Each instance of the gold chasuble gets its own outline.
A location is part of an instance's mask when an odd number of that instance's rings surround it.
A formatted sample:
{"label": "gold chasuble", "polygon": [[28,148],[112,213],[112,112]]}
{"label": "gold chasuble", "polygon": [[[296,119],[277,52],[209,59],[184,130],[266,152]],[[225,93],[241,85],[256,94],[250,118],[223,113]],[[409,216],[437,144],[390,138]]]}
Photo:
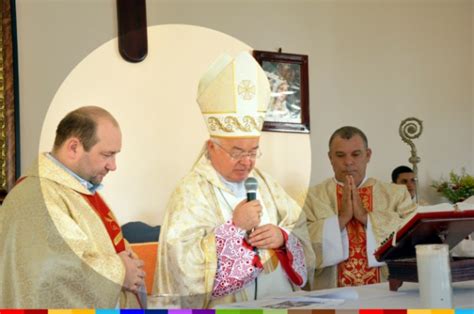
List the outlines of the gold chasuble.
{"label": "gold chasuble", "polygon": [[[326,264],[325,259],[328,255],[334,255],[335,247],[343,247],[343,245],[334,246],[334,239],[323,239],[325,222],[332,219],[337,218],[338,209],[342,199],[342,187],[336,183],[334,179],[330,178],[308,190],[304,208],[308,221],[308,227],[312,244],[316,257],[316,268],[314,282],[314,289],[321,289],[345,286],[370,284],[386,280],[388,272],[386,267],[370,267],[368,263],[367,247],[368,237],[366,228],[356,220],[350,221],[346,227],[349,253],[348,257],[344,257],[341,249],[339,262]],[[412,201],[406,187],[388,183],[384,183],[369,177],[358,189],[363,205],[368,212],[368,223],[376,243],[374,249],[411,213],[416,209]],[[332,230],[340,239],[335,240],[342,242],[343,237],[337,225],[336,230]]]}
{"label": "gold chasuble", "polygon": [[[367,246],[366,241],[367,237],[364,225],[354,218],[346,225],[349,243],[349,259],[338,264],[338,276],[337,283],[338,287],[349,286],[354,286],[378,283],[380,282],[380,267],[368,267],[367,250]],[[358,189],[359,194],[364,208],[370,213],[373,211],[373,203],[372,186],[371,186]],[[343,194],[343,187],[337,184],[337,200],[338,208],[342,207],[341,206]]]}
{"label": "gold chasuble", "polygon": [[[233,209],[233,206],[221,202],[222,194],[231,193],[224,185],[207,157],[203,155],[188,175],[183,178],[172,195],[167,207],[160,237],[160,242],[154,287],[154,293],[171,296],[169,302],[173,302],[183,308],[208,308],[220,304],[253,299],[254,290],[247,291],[246,286],[228,294],[213,297],[213,290],[218,270],[218,249],[220,244],[215,241],[220,237],[219,231],[225,225],[227,220],[224,214],[226,207]],[[308,236],[305,217],[300,208],[272,178],[255,169],[249,174],[258,181],[258,191],[264,211],[263,218],[267,217],[268,222],[286,230],[298,240],[304,252],[304,256],[296,256],[306,266],[308,277],[312,279],[314,268],[314,257]],[[273,291],[283,286],[289,286],[291,290],[298,289],[285,274],[280,271],[281,276],[271,275],[278,273],[273,269],[286,266],[279,263],[278,250],[261,250],[260,254],[264,269],[258,277],[259,295]],[[238,245],[237,249],[246,251]]]}
{"label": "gold chasuble", "polygon": [[[110,228],[116,237],[111,237],[100,216],[89,202],[88,197],[103,203],[97,207],[107,211],[108,208],[98,195],[94,196],[72,176],[42,153],[33,167],[8,195],[0,209],[0,308],[90,308],[139,307],[136,296],[122,289],[125,273],[125,267],[116,252],[126,245],[121,237],[120,228]],[[111,224],[117,224],[112,214],[109,210],[105,216]]]}

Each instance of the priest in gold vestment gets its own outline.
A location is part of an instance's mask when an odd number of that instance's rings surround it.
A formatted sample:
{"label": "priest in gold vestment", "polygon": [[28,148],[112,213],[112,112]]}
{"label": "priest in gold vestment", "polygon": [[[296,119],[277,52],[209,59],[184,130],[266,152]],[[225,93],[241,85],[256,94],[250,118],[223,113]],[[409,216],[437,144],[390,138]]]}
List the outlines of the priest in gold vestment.
{"label": "priest in gold vestment", "polygon": [[[200,157],[188,175],[183,178],[172,195],[168,204],[161,233],[154,289],[155,293],[168,297],[169,301],[185,308],[207,308],[226,303],[250,300],[291,292],[305,285],[314,270],[314,258],[306,226],[306,219],[302,210],[270,176],[254,168],[256,159],[260,156],[259,145],[260,132],[270,93],[269,83],[263,71],[249,53],[243,52],[233,59],[226,55],[221,56],[208,70],[201,80],[198,89],[198,101],[211,136],[207,142]],[[258,184],[255,200],[247,200],[244,182],[249,176],[255,178]]]}
{"label": "priest in gold vestment", "polygon": [[0,211],[0,308],[93,308],[140,307],[137,293],[143,285],[143,262],[137,259],[129,249],[122,236],[121,230],[112,213],[97,191],[104,176],[116,168],[115,155],[121,150],[121,134],[116,120],[104,109],[97,107],[82,107],[68,114],[57,127],[55,144],[52,153],[41,153],[38,159],[7,196]]}
{"label": "priest in gold vestment", "polygon": [[388,273],[384,263],[378,262],[373,255],[374,251],[388,236],[415,208],[407,189],[398,185],[381,182],[373,178],[366,178],[366,168],[372,153],[368,145],[367,138],[363,132],[357,128],[348,126],[339,129],[334,132],[329,142],[329,157],[335,174],[335,178],[330,178],[309,189],[304,206],[308,221],[308,227],[312,244],[316,257],[316,268],[314,282],[315,289],[362,285],[376,283],[386,280]]}

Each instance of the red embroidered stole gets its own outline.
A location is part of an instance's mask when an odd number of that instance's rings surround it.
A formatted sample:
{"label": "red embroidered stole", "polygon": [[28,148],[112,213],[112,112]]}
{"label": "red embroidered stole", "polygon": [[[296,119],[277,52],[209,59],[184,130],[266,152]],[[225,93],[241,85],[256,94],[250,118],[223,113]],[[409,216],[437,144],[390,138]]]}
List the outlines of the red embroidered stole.
{"label": "red embroidered stole", "polygon": [[[100,196],[99,193],[94,193],[93,195],[81,194],[88,202],[101,219],[105,227],[114,246],[116,253],[119,253],[125,250],[125,244],[121,229],[110,209]],[[15,184],[16,186],[23,181],[27,177],[20,177]]]}
{"label": "red embroidered stole", "polygon": [[[105,227],[114,246],[116,253],[119,253],[125,250],[125,243],[121,229],[115,218],[113,214],[107,205],[100,196],[97,192],[92,195],[81,194],[88,202],[101,219]],[[146,295],[142,296],[141,293],[133,293],[137,299],[139,305],[142,310],[144,308],[143,304],[146,304]],[[145,290],[147,288],[141,287]]]}
{"label": "red embroidered stole", "polygon": [[[369,267],[368,263],[366,241],[367,238],[365,229],[362,223],[353,218],[346,226],[349,242],[349,259],[338,264],[338,276],[337,281],[338,287],[349,286],[355,286],[371,284],[380,282],[380,269],[377,267]],[[372,186],[357,189],[361,198],[363,206],[368,212],[372,212],[373,208],[373,195]],[[337,184],[337,205],[340,209],[342,203],[343,187]]]}
{"label": "red embroidered stole", "polygon": [[[107,205],[100,196],[99,193],[95,193],[92,195],[81,194],[91,206],[98,215],[102,221],[104,226],[108,233],[117,254],[125,250],[125,243],[121,229],[115,218],[113,214]],[[143,304],[146,304],[146,294],[140,293],[133,293],[137,299],[137,301],[141,309],[144,308]],[[26,177],[22,177],[17,180],[16,185],[21,183]],[[142,291],[146,291],[146,288],[142,287]]]}
{"label": "red embroidered stole", "polygon": [[116,253],[119,253],[125,250],[125,244],[122,233],[121,229],[110,209],[100,196],[99,193],[95,193],[91,195],[82,194],[87,201],[98,215],[102,221],[105,227],[114,246]]}

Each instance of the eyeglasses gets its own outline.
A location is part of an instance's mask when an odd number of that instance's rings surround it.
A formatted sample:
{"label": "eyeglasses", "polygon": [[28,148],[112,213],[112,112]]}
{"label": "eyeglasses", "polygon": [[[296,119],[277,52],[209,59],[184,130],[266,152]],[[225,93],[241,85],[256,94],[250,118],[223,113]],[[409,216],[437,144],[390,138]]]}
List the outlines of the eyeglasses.
{"label": "eyeglasses", "polygon": [[261,152],[258,148],[248,152],[246,152],[242,150],[238,150],[228,151],[221,145],[216,141],[211,141],[218,146],[225,152],[229,155],[231,159],[240,161],[247,157],[251,160],[254,161],[262,156]]}

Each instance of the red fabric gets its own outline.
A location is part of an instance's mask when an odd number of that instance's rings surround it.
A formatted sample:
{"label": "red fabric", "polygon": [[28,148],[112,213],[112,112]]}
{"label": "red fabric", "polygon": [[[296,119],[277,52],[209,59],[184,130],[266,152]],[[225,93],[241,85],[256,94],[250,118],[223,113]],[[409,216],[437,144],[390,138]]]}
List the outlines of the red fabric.
{"label": "red fabric", "polygon": [[[91,195],[81,194],[88,202],[101,219],[105,227],[114,246],[116,253],[119,253],[125,250],[125,242],[122,233],[121,229],[111,211],[107,205],[103,200],[98,193]],[[137,293],[134,293],[137,299],[139,306],[143,309],[142,301],[141,300]],[[15,186],[21,183],[26,177],[20,177],[15,184]]]}
{"label": "red fabric", "polygon": [[[215,234],[218,265],[212,295],[214,298],[219,297],[233,293],[243,288],[257,277],[263,269],[262,261],[258,255],[257,250],[246,241],[240,229],[233,225],[230,220],[224,224],[216,228]],[[274,250],[276,256],[275,263],[280,262],[289,279],[295,284],[299,286],[304,285],[306,278],[306,268],[304,264],[304,254],[302,246],[296,237],[287,234],[284,230],[280,228],[285,241],[285,245],[278,249]]]}
{"label": "red fabric", "polygon": [[[418,224],[421,220],[429,218],[430,219],[436,218],[442,221],[447,218],[452,218],[453,220],[462,219],[470,219],[474,218],[474,205],[473,209],[467,210],[453,210],[449,210],[437,212],[421,212],[417,213],[397,231],[396,236],[397,242],[403,237],[410,234],[412,228]],[[374,254],[377,259],[384,255],[391,247],[392,249],[393,233],[382,246],[378,248]],[[449,228],[451,229],[451,225]]]}
{"label": "red fabric", "polygon": [[[379,267],[368,267],[367,248],[366,243],[367,237],[365,229],[362,223],[361,223],[354,218],[346,225],[349,241],[349,259],[338,264],[338,287],[363,285],[379,283],[381,278]],[[373,199],[372,186],[358,189],[364,208],[370,213],[373,209]],[[341,207],[343,192],[343,187],[337,184],[337,198],[338,208]]]}
{"label": "red fabric", "polygon": [[[80,194],[85,198],[101,219],[108,233],[116,251],[117,254],[125,250],[125,244],[120,226],[115,219],[111,211],[107,205],[100,196],[99,193],[95,193],[92,195]],[[15,184],[16,185],[20,184],[26,177],[20,177]]]}
{"label": "red fabric", "polygon": [[[119,252],[125,251],[125,243],[121,229],[114,216],[109,208],[97,192],[92,195],[82,194],[82,195],[88,202],[101,219],[105,227],[114,246],[116,253],[121,253]],[[141,300],[138,293],[134,293],[135,297],[136,297],[139,304],[140,308],[144,308]]]}
{"label": "red fabric", "polygon": [[[260,269],[263,269],[263,266],[260,259],[259,255],[256,253],[254,257],[253,256],[252,264],[256,267]],[[254,247],[249,244],[245,238],[244,237],[242,244],[243,247],[249,250],[256,252],[255,247]]]}
{"label": "red fabric", "polygon": [[82,194],[101,219],[105,227],[114,246],[116,253],[119,253],[125,250],[125,243],[120,226],[115,219],[111,211],[107,205],[100,196],[99,193],[95,193],[91,195]]}
{"label": "red fabric", "polygon": [[[299,286],[303,284],[304,280],[292,267],[294,257],[290,250],[287,250],[285,246],[281,248],[274,250],[280,262],[282,267],[291,281],[295,284]],[[285,231],[280,228],[280,230],[284,238],[285,244],[288,240],[288,235]]]}
{"label": "red fabric", "polygon": [[256,278],[262,272],[262,265],[257,253],[253,249],[245,240],[242,230],[236,227],[231,221],[227,221],[226,223],[216,228],[215,232],[216,246],[216,251],[218,262],[217,269],[212,292],[212,297],[217,298],[239,291]]}

